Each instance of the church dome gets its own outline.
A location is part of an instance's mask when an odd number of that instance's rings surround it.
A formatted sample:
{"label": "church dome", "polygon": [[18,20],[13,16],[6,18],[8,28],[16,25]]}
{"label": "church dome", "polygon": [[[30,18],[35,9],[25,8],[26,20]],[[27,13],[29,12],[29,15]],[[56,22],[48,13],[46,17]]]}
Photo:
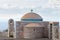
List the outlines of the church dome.
{"label": "church dome", "polygon": [[21,21],[27,21],[32,22],[33,21],[34,22],[39,21],[43,21],[43,18],[39,15],[33,12],[28,12],[30,13],[26,13],[23,17],[22,15]]}
{"label": "church dome", "polygon": [[27,13],[20,19],[41,19],[43,18],[39,15],[33,12],[29,12],[31,13]]}

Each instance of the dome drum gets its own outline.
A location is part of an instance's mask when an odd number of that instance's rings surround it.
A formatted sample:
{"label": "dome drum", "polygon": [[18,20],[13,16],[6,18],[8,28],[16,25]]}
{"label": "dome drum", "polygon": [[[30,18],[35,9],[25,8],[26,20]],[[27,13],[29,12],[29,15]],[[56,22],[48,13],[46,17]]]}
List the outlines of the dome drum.
{"label": "dome drum", "polygon": [[43,19],[20,19],[23,21],[43,21]]}

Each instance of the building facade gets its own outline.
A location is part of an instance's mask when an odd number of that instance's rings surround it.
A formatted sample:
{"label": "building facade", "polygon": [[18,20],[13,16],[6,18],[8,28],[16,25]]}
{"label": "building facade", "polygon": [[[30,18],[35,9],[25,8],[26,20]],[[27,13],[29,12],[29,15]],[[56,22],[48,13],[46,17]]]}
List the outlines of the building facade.
{"label": "building facade", "polygon": [[[40,38],[47,38],[52,39],[56,38],[59,39],[59,22],[53,22],[43,21],[43,18],[39,15],[33,12],[28,12],[30,13],[26,13],[23,17],[22,15],[21,21],[17,21],[15,22],[16,24],[16,36],[14,37],[19,38],[27,38],[31,39]],[[13,28],[14,29],[11,25],[10,24],[9,22],[9,27],[12,27],[12,28],[9,28],[11,31],[12,29]],[[9,33],[12,33],[10,31],[9,31]],[[14,26],[14,23],[13,24]],[[9,34],[9,35],[10,35],[10,34]]]}

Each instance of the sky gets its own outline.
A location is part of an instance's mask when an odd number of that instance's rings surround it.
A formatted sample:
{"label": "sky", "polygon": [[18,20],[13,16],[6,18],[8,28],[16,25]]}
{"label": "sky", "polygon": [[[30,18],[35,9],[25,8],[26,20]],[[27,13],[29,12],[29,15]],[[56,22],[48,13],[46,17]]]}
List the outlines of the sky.
{"label": "sky", "polygon": [[45,22],[46,21],[59,21],[60,23],[60,0],[0,0],[0,31],[2,31],[8,28],[8,20],[11,18],[15,20],[13,21],[20,21],[21,18],[25,13],[30,12],[31,9],[33,9],[33,13],[34,12],[40,15],[40,17],[41,15]]}

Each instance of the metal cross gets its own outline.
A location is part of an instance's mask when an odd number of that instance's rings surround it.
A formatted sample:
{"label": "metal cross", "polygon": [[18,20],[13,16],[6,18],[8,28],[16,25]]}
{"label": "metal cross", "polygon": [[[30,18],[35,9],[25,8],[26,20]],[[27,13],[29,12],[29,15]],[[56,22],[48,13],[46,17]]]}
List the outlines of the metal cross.
{"label": "metal cross", "polygon": [[33,9],[31,9],[31,12],[33,12]]}

